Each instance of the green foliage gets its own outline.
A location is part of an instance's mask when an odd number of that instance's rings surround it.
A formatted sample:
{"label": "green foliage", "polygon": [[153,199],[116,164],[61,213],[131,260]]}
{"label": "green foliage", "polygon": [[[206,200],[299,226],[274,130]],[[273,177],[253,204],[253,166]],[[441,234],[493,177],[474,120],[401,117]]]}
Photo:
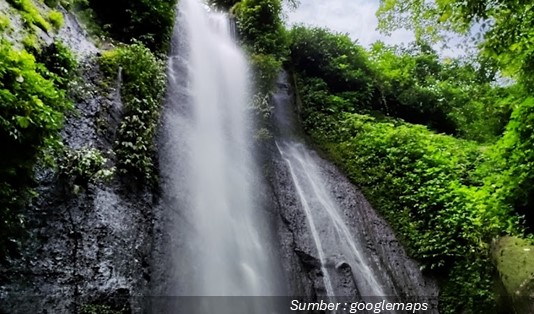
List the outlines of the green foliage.
{"label": "green foliage", "polygon": [[309,129],[323,129],[325,120],[319,119],[313,119],[314,113],[321,113],[327,115],[334,115],[341,112],[364,112],[373,110],[374,84],[367,54],[363,48],[359,46],[346,35],[332,33],[325,29],[317,28],[309,29],[298,25],[290,31],[290,45],[291,65],[297,73],[298,88],[304,105],[301,112],[305,126]]}
{"label": "green foliage", "polygon": [[55,8],[60,4],[60,0],[44,0],[44,2],[47,6],[51,8]]}
{"label": "green foliage", "polygon": [[211,0],[210,3],[218,7],[225,9],[231,8],[230,10],[236,18],[237,27],[240,37],[246,48],[249,51],[254,72],[255,86],[256,90],[260,93],[267,93],[271,91],[274,86],[275,80],[281,69],[282,63],[287,56],[288,50],[287,33],[281,17],[282,11],[282,0]]}
{"label": "green foliage", "polygon": [[[378,43],[374,45],[372,52],[379,91],[384,108],[388,115],[402,118],[412,123],[424,124],[436,130],[451,134],[455,133],[455,127],[448,114],[454,105],[445,99],[443,90],[449,87],[444,80],[440,80],[442,65],[439,61],[437,53],[427,45],[416,45],[407,50],[396,50]],[[466,100],[467,96],[460,93],[454,93],[453,99],[460,94],[460,102]]]}
{"label": "green foliage", "polygon": [[1,32],[8,30],[10,26],[10,22],[8,18],[6,16],[2,15],[0,15],[0,31],[3,31]]}
{"label": "green foliage", "polygon": [[80,187],[87,188],[88,183],[96,183],[105,180],[109,180],[114,174],[114,168],[106,167],[108,159],[104,157],[100,151],[94,148],[84,148],[77,150],[65,150],[64,155],[59,164],[59,173],[67,181],[68,185],[73,185],[75,190]]}
{"label": "green foliage", "polygon": [[319,28],[306,28],[302,26],[297,26],[290,31],[290,52],[292,63],[298,73],[302,73],[304,76],[321,78],[326,84],[331,92],[336,93],[358,90],[361,95],[360,99],[353,99],[356,103],[364,105],[369,104],[370,99],[372,92],[371,74],[369,66],[367,54],[363,48],[351,40],[347,35],[332,33],[325,29]]}
{"label": "green foliage", "polygon": [[513,104],[516,97],[520,97],[517,90],[517,86],[503,87],[492,87],[488,84],[471,86],[457,82],[445,82],[441,88],[443,95],[452,103],[448,117],[453,121],[457,135],[463,138],[475,140],[479,142],[493,143],[502,135],[509,120]]}
{"label": "green foliage", "polygon": [[100,0],[89,0],[89,4],[98,19],[105,27],[113,37],[123,42],[128,43],[135,39],[140,41],[152,50],[166,53],[174,24],[176,0],[118,0],[114,1]]}
{"label": "green foliage", "polygon": [[46,68],[43,74],[46,78],[53,80],[58,87],[62,89],[68,89],[69,84],[77,77],[77,72],[78,64],[74,54],[70,50],[67,46],[60,41],[56,41],[48,46],[44,47],[35,55],[38,62],[43,64]]}
{"label": "green foliage", "polygon": [[252,54],[251,61],[254,73],[254,84],[257,92],[252,98],[251,108],[255,116],[258,129],[255,136],[256,140],[267,140],[272,137],[268,129],[269,120],[272,113],[271,99],[270,94],[273,89],[277,77],[281,69],[281,61],[277,60],[274,55]]}
{"label": "green foliage", "polygon": [[291,64],[299,77],[299,85],[304,89],[302,94],[308,105],[305,109],[317,110],[325,112],[372,112],[404,119],[409,122],[425,125],[439,132],[458,135],[464,138],[485,142],[493,141],[501,134],[508,120],[511,108],[506,101],[501,101],[502,97],[509,89],[491,86],[494,76],[493,66],[487,60],[453,59],[440,60],[436,52],[427,44],[421,42],[413,44],[407,48],[389,47],[378,41],[368,53],[345,35],[332,33],[327,30],[318,28],[310,29],[298,25],[290,33]]}
{"label": "green foliage", "polygon": [[498,298],[502,297],[498,293],[495,288],[495,279],[497,276],[495,267],[486,255],[474,256],[472,254],[457,262],[449,271],[447,281],[442,286],[442,290],[440,293],[440,313],[478,313],[482,314],[489,313],[505,313],[510,310],[507,307],[505,312],[499,312]]}
{"label": "green foliage", "polygon": [[500,202],[504,202],[524,215],[530,228],[534,228],[534,214],[531,209],[534,203],[534,98],[528,97],[514,109],[510,122],[507,126],[504,135],[490,151],[492,157],[491,162],[486,165],[480,172],[489,174],[486,180],[487,186],[491,187],[491,195]]}
{"label": "green foliage", "polygon": [[266,93],[272,90],[277,77],[280,71],[282,66],[282,62],[276,59],[275,55],[256,54],[252,54],[250,60],[254,71],[255,87],[259,92]]}
{"label": "green foliage", "polygon": [[26,24],[30,27],[34,25],[38,27],[47,32],[51,29],[50,25],[41,15],[39,11],[31,0],[7,0],[11,5],[19,11],[23,18]]}
{"label": "green foliage", "polygon": [[374,45],[371,50],[372,64],[375,74],[375,80],[378,92],[376,101],[382,104],[380,110],[392,116],[402,118],[412,123],[424,124],[437,131],[459,135],[464,138],[480,141],[491,141],[501,134],[507,122],[510,112],[505,103],[499,102],[504,89],[491,86],[495,73],[486,59],[450,59],[440,60],[437,54],[428,44],[420,43],[407,48],[388,47],[379,42]]}
{"label": "green foliage", "polygon": [[388,0],[382,1],[378,13],[380,29],[387,33],[399,28],[414,29],[418,38],[429,38],[434,41],[443,37],[444,31],[451,31],[461,34],[467,34],[476,23],[478,25],[480,41],[483,53],[497,61],[506,74],[520,79],[529,87],[530,91],[534,90],[534,75],[532,75],[534,67],[534,29],[531,22],[534,18],[534,8],[532,2],[526,1],[496,0],[498,1],[480,0],[465,1],[451,0],[429,2],[415,1]]}
{"label": "green foliage", "polygon": [[48,15],[48,19],[55,30],[59,30],[63,25],[64,21],[63,15],[61,12],[54,10],[52,10]]}
{"label": "green foliage", "polygon": [[106,305],[90,304],[86,304],[82,306],[80,310],[80,314],[121,314],[124,312],[122,311],[115,310],[111,307]]}
{"label": "green foliage", "polygon": [[242,39],[252,52],[256,54],[273,55],[279,60],[283,59],[287,54],[287,35],[281,17],[282,5],[280,0],[243,0],[233,7],[233,11],[237,19],[237,26]]}
{"label": "green foliage", "polygon": [[15,252],[14,241],[23,223],[23,218],[18,211],[32,194],[30,187],[33,180],[33,169],[35,165],[45,152],[60,146],[58,133],[62,126],[64,111],[71,108],[71,104],[65,96],[65,92],[57,88],[52,80],[47,79],[41,74],[45,71],[44,66],[36,63],[32,55],[24,51],[17,51],[6,40],[0,40],[0,101],[2,108],[0,115],[0,142],[7,148],[2,154],[0,161],[0,208],[1,212],[0,229],[2,233],[0,244],[0,251],[9,254]]}
{"label": "green foliage", "polygon": [[493,306],[494,296],[491,290],[493,269],[489,260],[489,243],[495,237],[505,233],[515,234],[520,232],[519,219],[511,213],[511,208],[504,203],[491,197],[491,192],[474,170],[489,159],[475,143],[433,133],[424,127],[386,120],[382,122],[369,116],[345,113],[334,116],[317,113],[307,118],[324,122],[310,131],[313,137],[324,146],[334,159],[382,212],[403,240],[411,255],[420,261],[424,268],[447,275],[443,284],[442,305],[446,313],[468,312],[485,313]]}
{"label": "green foliage", "polygon": [[270,117],[274,108],[270,103],[270,99],[269,94],[265,94],[259,93],[255,95],[254,95],[252,99],[252,104],[251,109],[258,115],[260,119],[264,120],[268,120]]}
{"label": "green foliage", "polygon": [[38,51],[40,47],[39,40],[36,34],[30,33],[31,34],[27,34],[22,40],[22,43],[25,49],[30,52],[34,52]]}
{"label": "green foliage", "polygon": [[[303,117],[304,126],[308,129],[322,129],[324,126],[325,119],[313,119],[311,117],[316,115],[316,113],[321,113],[325,118],[329,115],[334,115],[343,112],[354,112],[358,109],[361,110],[366,108],[358,103],[353,103],[346,99],[337,95],[330,93],[327,83],[322,78],[312,78],[300,77],[296,79],[298,88],[304,106],[301,113]],[[358,97],[358,94],[354,95],[350,95],[354,99]]]}
{"label": "green foliage", "polygon": [[270,131],[266,128],[259,128],[256,132],[254,136],[254,139],[257,141],[267,141],[272,139],[273,137]]}
{"label": "green foliage", "polygon": [[101,67],[109,77],[116,78],[119,68],[123,78],[121,92],[122,100],[124,104],[124,115],[118,131],[118,136],[115,149],[119,172],[132,175],[140,179],[144,179],[150,182],[155,179],[154,153],[154,138],[159,119],[162,99],[164,94],[166,79],[164,62],[156,58],[150,50],[140,43],[136,43],[129,46],[121,47],[103,54],[100,60]]}

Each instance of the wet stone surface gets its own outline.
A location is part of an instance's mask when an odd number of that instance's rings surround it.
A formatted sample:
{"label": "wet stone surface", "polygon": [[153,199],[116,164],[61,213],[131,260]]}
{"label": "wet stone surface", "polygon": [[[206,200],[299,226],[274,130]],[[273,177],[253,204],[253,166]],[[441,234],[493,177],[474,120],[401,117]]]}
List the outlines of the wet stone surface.
{"label": "wet stone surface", "polygon": [[[151,209],[156,198],[152,193],[142,188],[131,189],[127,181],[116,179],[108,183],[90,184],[84,187],[74,188],[70,182],[66,182],[51,170],[38,170],[36,176],[38,185],[36,189],[39,195],[26,210],[28,237],[22,241],[20,257],[12,259],[5,265],[0,265],[0,313],[78,313],[91,304],[109,305],[113,309],[126,309],[133,312],[141,311],[142,298],[137,297],[147,295],[147,287],[150,280],[148,259],[152,250],[152,216]],[[96,48],[89,42],[72,16],[66,15],[66,26],[59,36],[72,48],[76,49],[82,63],[82,82],[77,91],[75,110],[67,115],[62,135],[65,145],[70,149],[95,148],[107,155],[113,148],[115,132],[121,118],[121,104],[115,87],[104,89],[101,85],[103,78],[94,59]],[[113,166],[115,160],[111,157],[109,166]]]}

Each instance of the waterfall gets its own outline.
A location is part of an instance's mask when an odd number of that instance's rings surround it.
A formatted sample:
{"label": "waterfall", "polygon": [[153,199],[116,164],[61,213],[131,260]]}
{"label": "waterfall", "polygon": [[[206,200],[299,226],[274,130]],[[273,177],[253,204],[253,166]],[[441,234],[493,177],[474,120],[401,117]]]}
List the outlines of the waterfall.
{"label": "waterfall", "polygon": [[316,220],[312,211],[315,210],[307,199],[304,188],[298,178],[297,173],[299,165],[294,165],[284,151],[283,151],[278,143],[275,143],[279,151],[288,165],[290,174],[295,185],[295,188],[302,203],[308,225],[315,245],[317,249],[317,254],[321,265],[321,269],[324,275],[324,281],[326,292],[328,296],[333,296],[335,295],[329,273],[325,266],[326,262],[325,251],[322,246],[321,238],[316,224]]}
{"label": "waterfall", "polygon": [[363,296],[385,296],[383,289],[367,260],[362,249],[345,223],[339,207],[324,183],[326,181],[308,150],[301,144],[297,142],[290,142],[277,145],[278,149],[288,166],[305,213],[323,270],[326,289],[329,296],[335,296],[330,279],[329,270],[326,266],[333,268],[342,263],[347,263],[351,267],[355,282],[359,292]]}
{"label": "waterfall", "polygon": [[[260,191],[259,175],[252,157],[252,142],[253,136],[250,113],[251,87],[249,83],[251,79],[248,62],[243,52],[235,42],[231,25],[227,16],[211,10],[197,0],[180,0],[177,24],[169,64],[169,83],[165,118],[164,151],[160,163],[163,179],[164,205],[176,213],[177,245],[174,255],[175,286],[168,293],[173,295],[196,296],[263,296],[276,295],[277,291],[269,237],[267,220],[256,197]],[[263,309],[248,312],[262,313]],[[219,306],[217,312],[224,313]]]}
{"label": "waterfall", "polygon": [[[407,259],[395,242],[391,230],[383,224],[356,189],[337,173],[324,174],[329,166],[301,143],[287,78],[277,83],[278,89],[273,98],[275,102],[276,145],[268,149],[272,157],[266,170],[272,170],[265,179],[255,162],[253,147],[252,76],[246,56],[235,41],[233,27],[225,14],[216,12],[197,0],[181,0],[169,57],[167,97],[159,142],[159,162],[162,188],[161,215],[156,217],[156,229],[162,231],[153,273],[155,296],[197,296],[201,298],[173,298],[167,303],[164,299],[154,302],[153,313],[285,313],[289,308],[283,299],[265,297],[291,294],[309,299],[347,296],[349,301],[358,300],[372,301],[395,295],[399,291],[421,296],[424,292],[412,293],[426,288],[417,266]],[[336,189],[347,193],[340,196]]]}

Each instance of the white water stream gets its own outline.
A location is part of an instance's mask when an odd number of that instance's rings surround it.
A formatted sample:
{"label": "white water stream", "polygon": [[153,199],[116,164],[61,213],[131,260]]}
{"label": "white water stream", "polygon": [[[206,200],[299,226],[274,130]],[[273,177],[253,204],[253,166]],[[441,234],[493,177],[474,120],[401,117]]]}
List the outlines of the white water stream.
{"label": "white water stream", "polygon": [[385,294],[380,284],[368,262],[359,243],[355,239],[342,217],[342,212],[337,203],[324,183],[326,180],[310,153],[303,144],[292,142],[277,144],[278,149],[288,166],[300,200],[304,209],[311,233],[317,249],[317,254],[321,262],[327,294],[335,297],[329,273],[337,265],[331,265],[334,260],[347,262],[351,267],[355,282],[360,294],[365,297],[384,296]]}
{"label": "white water stream", "polygon": [[175,253],[178,258],[175,268],[180,272],[176,290],[179,295],[200,296],[267,296],[276,294],[271,256],[262,211],[255,196],[261,187],[257,181],[258,175],[252,156],[252,131],[249,104],[251,97],[250,75],[247,59],[234,40],[231,24],[225,14],[213,12],[198,0],[180,0],[178,24],[176,37],[181,44],[174,47],[170,57],[168,97],[170,112],[166,119],[171,130],[168,135],[171,148],[161,169],[168,178],[163,190],[168,197],[178,199],[172,206],[180,213],[181,221],[176,227],[186,229],[183,234],[186,249]]}

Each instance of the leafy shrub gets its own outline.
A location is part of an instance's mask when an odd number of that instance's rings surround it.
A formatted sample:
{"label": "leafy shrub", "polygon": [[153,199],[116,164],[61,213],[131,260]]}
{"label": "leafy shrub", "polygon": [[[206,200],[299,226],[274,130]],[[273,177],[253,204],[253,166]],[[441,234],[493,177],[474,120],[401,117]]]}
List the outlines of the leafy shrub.
{"label": "leafy shrub", "polygon": [[51,8],[55,8],[59,5],[60,1],[61,0],[44,0],[44,2],[47,6]]}
{"label": "leafy shrub", "polygon": [[273,136],[270,131],[266,128],[259,128],[254,135],[254,139],[257,141],[267,141],[272,139],[273,137]]}
{"label": "leafy shrub", "polygon": [[251,108],[259,117],[260,118],[266,120],[270,117],[274,108],[270,103],[270,99],[269,94],[265,94],[259,93],[252,97],[252,104]]}
{"label": "leafy shrub", "polygon": [[[428,126],[435,130],[451,134],[455,134],[455,126],[447,114],[451,109],[450,103],[445,101],[443,93],[437,88],[440,83],[439,77],[441,66],[437,53],[427,45],[417,45],[408,49],[397,49],[376,43],[371,51],[378,91],[381,97],[382,109],[386,114],[404,119],[412,123],[423,124]],[[460,102],[468,101],[466,95],[461,95]],[[447,87],[443,82],[440,86]]]}
{"label": "leafy shrub", "polygon": [[334,34],[323,28],[308,28],[301,26],[297,26],[292,29],[290,33],[290,52],[292,63],[296,71],[304,76],[320,78],[326,83],[330,91],[334,93],[352,90],[367,90],[370,82],[371,74],[367,54],[364,49],[351,40],[347,35],[341,34]]}
{"label": "leafy shrub", "polygon": [[29,26],[35,25],[45,31],[49,31],[51,27],[49,23],[43,18],[38,10],[31,0],[7,0],[12,6],[19,10],[25,22]]}
{"label": "leafy shrub", "polygon": [[75,56],[67,46],[60,41],[55,41],[55,42],[46,47],[42,47],[40,51],[36,55],[37,61],[46,67],[46,71],[44,71],[43,76],[54,81],[59,88],[63,89],[67,89],[70,83],[74,80],[77,75],[77,70],[78,64]]}
{"label": "leafy shrub", "polygon": [[118,71],[122,71],[123,82],[121,92],[122,99],[124,104],[124,115],[118,131],[116,154],[119,172],[133,175],[151,182],[155,178],[154,153],[154,138],[159,119],[162,99],[164,94],[166,80],[164,63],[156,58],[150,50],[140,43],[136,43],[132,45],[121,47],[103,54],[100,60],[101,67],[109,76],[115,78]]}
{"label": "leafy shrub", "polygon": [[443,307],[449,313],[468,311],[483,313],[494,306],[492,287],[493,270],[489,257],[489,244],[493,238],[505,233],[516,234],[521,232],[519,220],[511,211],[509,206],[492,198],[482,177],[474,171],[489,159],[475,143],[432,133],[422,126],[405,124],[397,121],[380,121],[369,116],[345,113],[334,116],[315,112],[308,119],[323,121],[310,130],[315,139],[324,146],[334,159],[347,173],[351,180],[360,186],[373,203],[387,218],[407,246],[410,255],[422,262],[424,268],[445,276],[442,295]]}
{"label": "leafy shrub", "polygon": [[10,27],[10,23],[9,19],[5,16],[4,15],[0,15],[0,31],[4,31],[8,29]]}
{"label": "leafy shrub", "polygon": [[510,121],[502,138],[490,149],[491,159],[480,171],[480,175],[486,175],[486,184],[493,198],[508,205],[516,210],[526,218],[529,228],[534,228],[534,214],[531,209],[534,201],[534,98],[528,97],[516,107],[512,114]]}
{"label": "leafy shrub", "polygon": [[251,54],[251,62],[254,72],[255,86],[258,91],[262,93],[267,93],[271,91],[282,66],[282,62],[276,59],[276,57],[272,55],[258,54]]}
{"label": "leafy shrub", "polygon": [[237,27],[242,39],[252,52],[256,54],[269,55],[273,55],[279,60],[284,59],[287,54],[287,39],[286,32],[281,17],[282,5],[280,0],[243,0],[235,6],[233,10],[237,20]]}
{"label": "leafy shrub", "polygon": [[371,50],[372,65],[374,69],[378,96],[377,101],[381,102],[384,111],[389,115],[402,118],[412,123],[424,124],[437,131],[461,136],[465,138],[485,142],[493,140],[501,134],[509,113],[506,108],[497,104],[501,95],[498,88],[493,87],[491,83],[496,75],[487,60],[481,58],[447,59],[441,60],[436,52],[427,43],[415,43],[406,48],[388,47],[381,43],[376,43]]}
{"label": "leafy shrub", "polygon": [[114,1],[100,0],[90,0],[89,5],[96,14],[97,19],[104,25],[107,25],[109,32],[113,37],[123,42],[128,43],[135,39],[140,41],[153,50],[166,53],[174,24],[176,0],[118,0]]}
{"label": "leafy shrub", "polygon": [[0,228],[2,234],[0,242],[0,252],[14,253],[13,241],[22,226],[23,219],[20,215],[19,210],[32,194],[30,187],[33,180],[33,167],[46,151],[60,146],[58,135],[63,123],[63,112],[73,106],[65,96],[65,92],[57,88],[52,80],[46,79],[42,74],[42,65],[37,64],[33,56],[25,51],[17,51],[5,40],[0,40],[0,101],[2,108],[0,115],[0,142],[7,148],[0,157],[0,209],[1,213]]}
{"label": "leafy shrub", "polygon": [[61,12],[54,10],[52,10],[48,15],[48,19],[55,30],[59,30],[63,25],[64,21],[63,15]]}
{"label": "leafy shrub", "polygon": [[124,312],[122,311],[115,310],[110,306],[106,305],[90,304],[81,305],[80,314],[121,314]]}
{"label": "leafy shrub", "polygon": [[[450,99],[460,100],[464,103],[452,107],[447,115],[453,123],[457,136],[462,138],[474,140],[483,143],[494,143],[503,133],[509,120],[515,98],[514,94],[518,92],[514,86],[510,87],[489,87],[481,93],[470,89],[469,93],[463,92],[460,94],[450,90],[456,88],[445,82],[444,87],[440,87],[444,96]],[[467,97],[467,93],[475,96]]]}
{"label": "leafy shrub", "polygon": [[483,59],[441,60],[436,52],[427,44],[421,42],[415,43],[406,48],[390,47],[378,41],[368,53],[346,35],[332,33],[326,29],[297,26],[290,31],[290,45],[291,65],[300,78],[300,86],[305,86],[307,94],[319,96],[314,102],[310,95],[309,108],[325,110],[333,113],[343,111],[365,113],[376,112],[385,115],[403,119],[409,122],[425,125],[436,131],[485,142],[493,141],[502,133],[509,114],[509,105],[501,101],[503,93],[507,92],[507,88],[493,87],[490,82],[495,78],[489,63]]}
{"label": "leafy shrub", "polygon": [[84,148],[77,150],[65,150],[63,157],[59,164],[59,173],[70,185],[72,184],[75,188],[80,187],[87,188],[88,183],[97,183],[97,182],[110,179],[114,173],[114,168],[106,167],[108,159],[104,157],[100,151],[94,148]]}
{"label": "leafy shrub", "polygon": [[29,52],[38,52],[38,51],[40,48],[39,40],[37,36],[38,35],[32,34],[34,33],[29,33],[22,39],[22,43],[25,49]]}
{"label": "leafy shrub", "polygon": [[288,53],[287,44],[287,34],[281,18],[282,6],[281,0],[243,0],[234,5],[232,10],[236,17],[238,31],[243,42],[251,55],[251,62],[254,70],[255,86],[258,92],[263,93],[267,93],[271,91],[274,86],[275,80]]}
{"label": "leafy shrub", "polygon": [[346,35],[330,33],[328,30],[320,28],[307,28],[298,25],[290,31],[290,45],[291,65],[297,74],[298,80],[298,86],[306,104],[303,114],[306,121],[314,123],[312,119],[306,119],[310,110],[333,113],[344,111],[351,112],[366,112],[373,109],[374,85],[372,74],[367,55],[364,49],[356,44]]}

